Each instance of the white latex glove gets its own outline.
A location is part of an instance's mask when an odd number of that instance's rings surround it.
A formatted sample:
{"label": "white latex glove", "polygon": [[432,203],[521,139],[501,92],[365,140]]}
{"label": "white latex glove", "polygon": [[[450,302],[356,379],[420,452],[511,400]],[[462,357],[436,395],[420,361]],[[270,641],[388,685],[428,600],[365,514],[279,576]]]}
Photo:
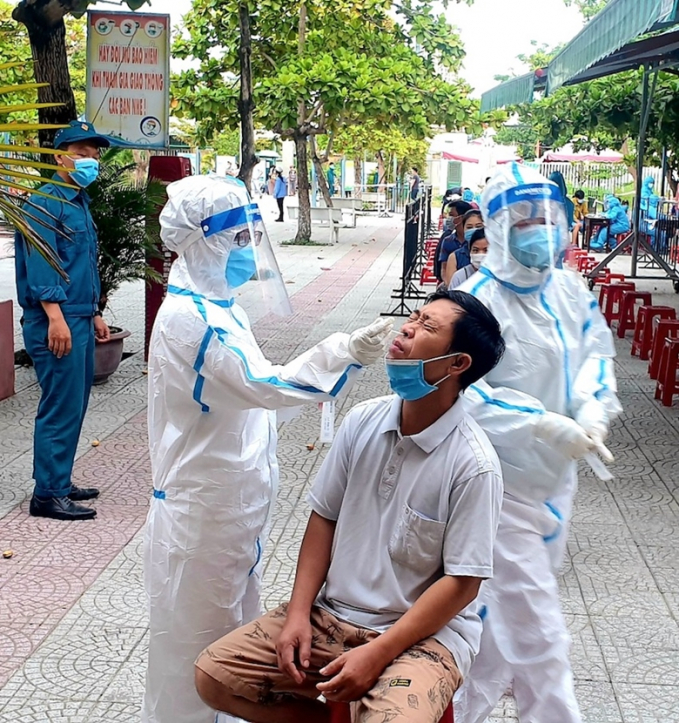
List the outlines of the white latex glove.
{"label": "white latex glove", "polygon": [[603,443],[609,434],[609,416],[603,404],[594,398],[591,398],[581,406],[575,416],[576,421],[591,437],[596,438]]}
{"label": "white latex glove", "polygon": [[568,458],[576,460],[584,458],[587,454],[596,451],[597,444],[577,422],[566,416],[550,412],[546,412],[539,417],[534,427],[535,436]]}
{"label": "white latex glove", "polygon": [[596,450],[606,462],[611,463],[615,460],[610,452],[604,445],[604,443],[609,434],[609,417],[604,404],[593,398],[583,404],[578,411],[575,418],[577,423],[583,428],[595,443]]}
{"label": "white latex glove", "polygon": [[351,333],[348,344],[348,348],[350,355],[363,366],[371,365],[383,357],[387,348],[390,334],[393,327],[393,318],[378,318],[371,325],[357,330]]}

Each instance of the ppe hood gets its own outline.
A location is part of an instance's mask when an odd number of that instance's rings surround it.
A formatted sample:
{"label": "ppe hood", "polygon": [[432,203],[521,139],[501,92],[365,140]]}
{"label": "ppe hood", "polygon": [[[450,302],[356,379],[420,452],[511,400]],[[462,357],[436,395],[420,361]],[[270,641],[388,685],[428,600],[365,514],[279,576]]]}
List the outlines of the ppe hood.
{"label": "ppe hood", "polygon": [[213,300],[231,300],[255,283],[260,293],[256,295],[266,307],[260,310],[284,315],[292,312],[290,302],[267,234],[257,205],[252,203],[245,186],[241,181],[230,177],[208,176],[192,176],[168,185],[168,201],[160,214],[161,238],[166,247],[178,255],[170,273],[170,285]]}
{"label": "ppe hood", "polygon": [[[514,163],[505,166],[490,180],[483,193],[481,206],[485,222],[486,236],[489,242],[489,252],[480,273],[495,277],[502,284],[518,293],[531,293],[541,289],[559,260],[568,243],[568,229],[563,196],[558,186],[533,169]],[[521,253],[523,242],[529,238],[532,250],[542,251],[543,261],[536,266],[528,266],[529,254]]]}

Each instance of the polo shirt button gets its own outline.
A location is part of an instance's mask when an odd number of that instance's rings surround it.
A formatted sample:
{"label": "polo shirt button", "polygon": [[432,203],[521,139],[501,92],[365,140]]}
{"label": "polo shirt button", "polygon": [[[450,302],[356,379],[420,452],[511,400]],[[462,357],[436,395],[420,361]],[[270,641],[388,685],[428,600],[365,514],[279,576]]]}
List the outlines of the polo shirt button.
{"label": "polo shirt button", "polygon": [[388,470],[389,473],[392,474],[395,472],[395,467],[391,466],[393,467],[389,467]]}
{"label": "polo shirt button", "polygon": [[397,451],[397,453],[399,456],[403,454],[403,449],[399,448]]}

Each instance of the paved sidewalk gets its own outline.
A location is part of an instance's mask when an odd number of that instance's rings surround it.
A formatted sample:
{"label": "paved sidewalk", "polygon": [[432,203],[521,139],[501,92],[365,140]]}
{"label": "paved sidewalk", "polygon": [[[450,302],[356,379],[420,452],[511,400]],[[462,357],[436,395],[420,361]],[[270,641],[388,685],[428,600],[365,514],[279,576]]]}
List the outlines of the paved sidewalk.
{"label": "paved sidewalk", "polygon": [[[92,523],[67,524],[27,517],[25,500],[31,489],[31,431],[38,392],[31,369],[20,372],[20,393],[0,404],[0,548],[14,550],[13,558],[0,561],[0,723],[138,723],[144,671],[146,642],[146,606],[141,577],[141,531],[151,488],[145,437],[146,379],[140,353],[133,355],[108,383],[94,390],[75,469],[75,483],[96,482],[102,489],[98,518]],[[628,340],[619,345],[618,374],[625,415],[616,425],[610,448],[616,453],[615,481],[603,484],[584,469],[569,544],[569,562],[562,579],[563,600],[573,637],[573,657],[578,695],[586,723],[679,723],[676,689],[679,676],[679,554],[673,545],[679,525],[678,485],[679,405],[667,410],[652,400],[653,385],[645,374],[646,364],[630,357]],[[292,318],[256,318],[255,332],[269,357],[282,362],[330,333],[364,324],[389,307],[389,295],[398,280],[401,261],[400,217],[388,219],[361,218],[357,229],[342,229],[340,244],[332,247],[278,247],[277,254],[296,311]],[[279,447],[281,487],[266,558],[264,589],[266,607],[271,608],[289,596],[297,551],[308,514],[304,494],[328,447],[317,443],[320,411],[308,406],[299,417],[281,428]],[[128,351],[139,352],[143,343],[143,285],[129,283],[110,303],[117,323],[133,330]],[[340,414],[358,401],[388,392],[384,372],[378,365],[368,369],[343,405]],[[514,704],[508,696],[492,718],[497,723],[516,723]],[[0,260],[0,299],[11,290],[11,260]],[[292,237],[294,226],[270,223],[270,231],[277,241]],[[667,282],[662,282],[656,303],[678,304]]]}

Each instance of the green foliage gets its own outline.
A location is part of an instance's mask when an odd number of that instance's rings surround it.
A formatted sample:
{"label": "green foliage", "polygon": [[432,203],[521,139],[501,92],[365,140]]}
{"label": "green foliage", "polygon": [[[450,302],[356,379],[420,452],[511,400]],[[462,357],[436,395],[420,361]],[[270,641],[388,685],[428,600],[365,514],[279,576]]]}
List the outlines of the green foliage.
{"label": "green foliage", "polygon": [[501,145],[517,146],[517,153],[526,161],[530,162],[535,160],[536,156],[537,144],[541,140],[536,130],[528,124],[523,124],[506,125],[500,128],[495,137],[495,142]]}
{"label": "green foliage", "polygon": [[113,148],[103,155],[100,178],[87,189],[91,199],[90,210],[98,229],[99,254],[98,265],[101,282],[102,298],[100,306],[103,310],[110,295],[125,281],[140,279],[159,281],[158,275],[148,264],[148,258],[159,255],[159,224],[156,213],[166,200],[163,183],[153,180],[134,184],[133,175],[135,164],[123,165],[124,154]]}
{"label": "green foliage", "polygon": [[589,21],[603,9],[608,4],[609,0],[564,0],[565,5],[569,7],[572,6],[576,6],[582,14],[585,21]]}
{"label": "green foliage", "polygon": [[[394,8],[401,22],[394,21],[391,2],[384,0],[315,0],[302,3],[278,0],[264,0],[251,8],[253,42],[252,57],[256,122],[288,138],[298,131],[305,135],[330,133],[349,124],[358,124],[370,119],[380,129],[398,125],[403,132],[423,139],[433,122],[452,130],[477,122],[477,104],[467,97],[469,89],[462,81],[447,83],[437,68],[459,69],[464,53],[459,37],[442,15],[435,15],[432,4],[418,0],[406,0]],[[197,69],[186,70],[173,80],[174,113],[197,119],[206,140],[226,128],[236,129],[238,121],[238,3],[234,0],[194,0],[192,11],[185,18],[185,33],[175,41],[174,54],[182,58],[195,58],[201,63]],[[299,47],[300,10],[303,5],[307,14],[305,42]],[[300,102],[306,111],[300,118]]]}
{"label": "green foliage", "polygon": [[[95,5],[98,0],[61,0],[61,2],[68,10],[72,14],[76,17],[82,17],[87,11],[91,5]],[[144,5],[151,4],[150,0],[121,0],[130,10],[135,11],[143,7]]]}
{"label": "green foliage", "polygon": [[381,130],[371,123],[361,125],[347,126],[340,130],[334,138],[334,148],[336,152],[345,155],[350,158],[363,158],[364,153],[368,155],[370,160],[379,155],[383,160],[386,172],[385,182],[394,182],[393,173],[393,159],[397,159],[397,176],[402,177],[409,168],[413,166],[420,168],[424,167],[429,144],[428,139],[421,139],[407,135],[395,128],[390,130]]}
{"label": "green foliage", "polygon": [[[12,20],[13,4],[0,0],[0,63],[6,64],[11,63],[16,65],[4,71],[3,84],[26,85],[34,82],[34,74],[31,49],[27,31],[25,26]],[[78,114],[85,111],[86,78],[86,27],[84,19],[66,18],[66,48],[69,59],[69,68]],[[8,102],[16,106],[28,105],[35,99],[35,88],[29,88],[6,95],[3,99],[3,106]],[[21,109],[8,114],[9,120],[25,123],[36,123],[38,116],[37,109]],[[17,143],[36,143],[38,133],[31,131],[14,136]]]}

